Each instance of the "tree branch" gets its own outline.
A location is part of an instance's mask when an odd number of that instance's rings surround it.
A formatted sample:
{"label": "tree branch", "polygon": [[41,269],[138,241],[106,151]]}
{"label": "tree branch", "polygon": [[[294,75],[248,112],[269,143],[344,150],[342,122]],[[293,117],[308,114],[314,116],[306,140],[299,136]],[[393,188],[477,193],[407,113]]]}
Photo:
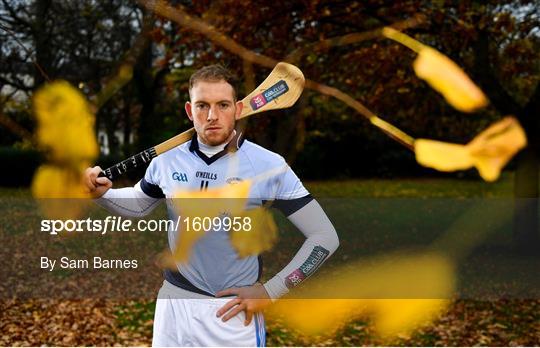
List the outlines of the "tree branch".
{"label": "tree branch", "polygon": [[32,134],[26,129],[17,123],[7,116],[1,113],[0,114],[0,124],[2,125],[9,130],[9,131],[23,139],[32,140]]}
{"label": "tree branch", "polygon": [[[381,36],[382,27],[374,30],[357,33],[353,33],[338,37],[335,37],[308,44],[294,51],[287,56],[286,60],[293,62],[296,62],[305,52],[323,50],[332,47],[352,44],[368,40],[370,40],[383,37]],[[419,15],[412,18],[392,24],[391,27],[397,30],[402,30],[416,26],[423,22],[426,18],[422,15]]]}

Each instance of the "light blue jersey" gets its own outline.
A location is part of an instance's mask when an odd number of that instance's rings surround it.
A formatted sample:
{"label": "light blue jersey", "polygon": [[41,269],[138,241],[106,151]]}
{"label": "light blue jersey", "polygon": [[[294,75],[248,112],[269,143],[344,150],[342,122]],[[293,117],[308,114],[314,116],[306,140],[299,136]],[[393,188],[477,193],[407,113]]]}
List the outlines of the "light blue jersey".
{"label": "light blue jersey", "polygon": [[[141,189],[146,195],[156,198],[171,198],[179,191],[207,190],[235,184],[243,180],[256,179],[249,192],[248,209],[260,206],[267,201],[274,201],[286,215],[290,215],[310,201],[311,197],[296,175],[281,156],[243,139],[237,134],[224,150],[209,158],[200,151],[196,136],[190,141],[153,159],[140,184]],[[262,271],[260,261],[256,256],[240,258],[230,242],[229,235],[225,230],[214,233],[207,233],[193,246],[188,263],[178,265],[178,272],[165,271],[165,276],[168,281],[184,289],[213,295],[217,292],[227,288],[253,285],[258,279]],[[177,214],[172,200],[167,199],[168,210],[171,219],[176,221]],[[171,249],[176,247],[177,230],[170,230],[168,238]]]}

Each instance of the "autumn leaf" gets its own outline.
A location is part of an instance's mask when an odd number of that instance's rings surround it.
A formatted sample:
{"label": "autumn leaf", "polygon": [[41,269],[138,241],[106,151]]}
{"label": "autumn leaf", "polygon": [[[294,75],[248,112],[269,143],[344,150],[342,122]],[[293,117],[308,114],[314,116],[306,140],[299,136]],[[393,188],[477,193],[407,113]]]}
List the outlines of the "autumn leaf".
{"label": "autumn leaf", "polygon": [[207,189],[207,190],[176,191],[173,197],[177,212],[183,216],[190,216],[197,217],[208,216],[212,217],[219,216],[222,212],[226,211],[232,214],[238,214],[244,211],[247,199],[251,186],[251,180],[245,180],[241,182],[233,185],[228,184],[220,187]]}
{"label": "autumn leaf", "polygon": [[305,334],[312,336],[332,334],[341,326],[355,319],[360,315],[367,312],[368,308],[368,303],[374,300],[339,298],[285,298],[279,300],[272,305],[267,311],[269,319],[278,318],[282,318],[287,326],[293,327]]}
{"label": "autumn leaf", "polygon": [[34,96],[33,100],[35,114],[38,122],[37,139],[39,145],[47,151],[48,164],[43,165],[37,170],[32,183],[32,193],[36,198],[45,199],[40,201],[41,210],[49,217],[62,218],[75,218],[80,215],[83,210],[83,200],[67,200],[71,198],[89,198],[88,193],[82,182],[83,172],[99,153],[94,133],[94,117],[90,110],[88,103],[78,90],[65,81],[57,81],[41,88]]}
{"label": "autumn leaf", "polygon": [[81,165],[80,170],[52,165],[42,165],[37,170],[32,183],[32,192],[33,196],[39,199],[40,207],[44,214],[50,218],[59,219],[69,219],[79,217],[85,206],[88,202],[84,199],[89,198],[88,191],[82,182],[82,178],[81,173],[83,169]]}
{"label": "autumn leaf", "polygon": [[487,181],[493,181],[497,179],[502,169],[514,155],[526,146],[527,140],[525,132],[517,120],[512,117],[507,117],[493,124],[472,140],[467,146],[471,155],[474,159],[476,167],[482,177]]}
{"label": "autumn leaf", "polygon": [[466,145],[455,144],[426,139],[417,139],[414,144],[417,162],[424,166],[447,172],[467,169],[475,166],[478,170],[481,177],[487,181],[495,181],[499,176],[501,171],[511,158],[520,150],[526,146],[527,141],[525,133],[517,120],[512,117],[506,117],[490,126],[475,137],[471,142]]}
{"label": "autumn leaf", "polygon": [[471,112],[484,107],[488,104],[488,100],[484,94],[470,79],[460,67],[446,56],[436,50],[426,46],[419,53],[417,58],[413,64],[416,75],[425,80],[436,90],[443,95],[447,102],[457,109],[463,112]]}
{"label": "autumn leaf", "polygon": [[230,235],[231,243],[238,253],[240,257],[246,257],[252,255],[258,255],[263,252],[271,249],[277,239],[277,227],[273,219],[271,212],[264,208],[258,208],[247,211],[241,215],[242,228],[236,229],[231,229]]}
{"label": "autumn leaf", "polygon": [[207,218],[213,221],[214,218],[223,219],[221,218],[239,216],[244,212],[249,191],[251,187],[251,181],[245,180],[239,183],[201,191],[177,191],[173,197],[173,206],[179,216],[181,216],[188,221],[187,225],[180,225],[175,248],[172,255],[173,260],[182,263],[186,263],[189,259],[192,248],[198,240],[204,236],[208,231],[204,229],[203,219]]}
{"label": "autumn leaf", "polygon": [[52,161],[70,163],[78,163],[82,160],[91,162],[98,155],[98,148],[94,132],[94,117],[90,110],[88,103],[80,92],[65,81],[58,81],[51,84],[47,84],[36,93],[33,100],[35,114],[38,121],[37,137],[38,143],[49,151],[48,156]]}
{"label": "autumn leaf", "polygon": [[331,275],[310,280],[309,286],[296,290],[287,298],[276,302],[271,311],[273,315],[280,315],[290,325],[299,329],[308,334],[315,335],[333,331],[349,321],[361,315],[371,315],[379,334],[383,336],[410,332],[419,326],[427,323],[444,309],[455,287],[454,266],[448,259],[441,255],[429,252],[419,252],[417,253],[398,253],[361,261],[352,262],[333,271]]}
{"label": "autumn leaf", "polygon": [[485,107],[489,101],[482,91],[478,88],[461,68],[453,61],[443,54],[436,50],[419,42],[408,36],[394,29],[388,27],[383,29],[383,35],[404,45],[418,53],[418,56],[414,62],[413,67],[417,76],[429,83],[431,87],[443,95],[447,102],[457,109],[463,112],[472,112],[478,109]]}
{"label": "autumn leaf", "polygon": [[469,169],[474,165],[474,161],[467,147],[463,145],[427,139],[416,139],[414,143],[414,148],[417,162],[421,165],[445,172],[452,171]]}
{"label": "autumn leaf", "polygon": [[430,323],[448,308],[450,303],[449,299],[420,299],[409,298],[405,299],[382,299],[374,301],[370,303],[370,308],[374,313],[374,322],[375,328],[380,335],[384,337],[390,336],[407,335],[416,329]]}

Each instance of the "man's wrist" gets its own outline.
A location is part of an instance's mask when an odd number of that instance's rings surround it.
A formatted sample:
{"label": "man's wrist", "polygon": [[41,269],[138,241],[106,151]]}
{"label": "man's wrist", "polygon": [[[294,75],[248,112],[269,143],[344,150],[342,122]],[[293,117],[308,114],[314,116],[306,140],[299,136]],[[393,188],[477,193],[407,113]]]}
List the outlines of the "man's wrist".
{"label": "man's wrist", "polygon": [[273,303],[275,301],[284,295],[289,291],[284,282],[278,275],[276,275],[264,284],[262,284]]}
{"label": "man's wrist", "polygon": [[101,196],[97,197],[93,197],[93,200],[97,203],[99,203],[111,198],[111,196],[110,189],[107,189]]}

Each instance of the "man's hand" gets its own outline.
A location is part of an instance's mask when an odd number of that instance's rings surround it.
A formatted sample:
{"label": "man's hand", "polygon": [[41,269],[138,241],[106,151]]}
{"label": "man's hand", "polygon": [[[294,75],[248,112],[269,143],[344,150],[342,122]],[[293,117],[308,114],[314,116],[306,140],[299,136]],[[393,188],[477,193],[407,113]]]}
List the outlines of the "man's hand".
{"label": "man's hand", "polygon": [[84,175],[83,180],[84,184],[87,188],[93,198],[98,198],[104,195],[106,191],[112,187],[112,182],[108,178],[104,177],[98,177],[99,173],[103,170],[98,166],[86,169]]}
{"label": "man's hand", "polygon": [[249,287],[235,288],[231,288],[223,290],[217,293],[217,297],[232,295],[236,295],[238,297],[228,302],[218,310],[217,317],[221,317],[224,322],[235,316],[242,311],[245,311],[246,315],[245,326],[249,325],[252,319],[254,313],[261,311],[271,304],[271,300],[263,285],[259,283]]}

